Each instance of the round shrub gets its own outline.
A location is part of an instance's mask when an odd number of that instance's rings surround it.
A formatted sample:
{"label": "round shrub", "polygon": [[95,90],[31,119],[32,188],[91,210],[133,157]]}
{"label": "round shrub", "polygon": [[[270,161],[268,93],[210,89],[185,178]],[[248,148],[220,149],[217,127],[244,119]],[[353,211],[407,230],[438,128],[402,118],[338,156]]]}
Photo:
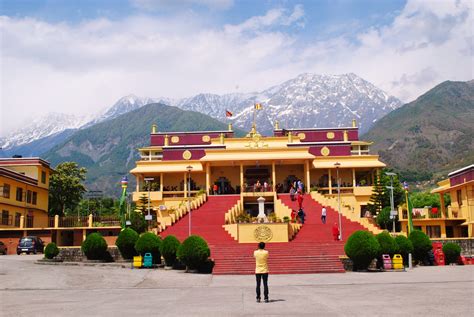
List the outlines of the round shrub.
{"label": "round shrub", "polygon": [[457,263],[461,253],[461,248],[458,244],[452,243],[446,243],[443,247],[442,249],[445,256],[445,258],[446,264],[455,263]]}
{"label": "round shrub", "polygon": [[175,263],[177,255],[177,251],[180,245],[180,241],[174,236],[173,235],[169,235],[163,239],[161,246],[161,250],[160,250],[163,257],[167,266],[173,266]]}
{"label": "round shrub", "polygon": [[179,246],[177,254],[178,259],[185,265],[190,269],[198,269],[203,266],[204,266],[210,255],[210,250],[206,241],[202,237],[194,235],[191,235]]}
{"label": "round shrub", "polygon": [[418,230],[414,230],[414,231],[410,233],[409,238],[413,245],[413,251],[414,259],[419,262],[422,262],[428,254],[428,252],[432,249],[432,245],[430,240],[428,236],[424,233],[423,232]]}
{"label": "round shrub", "polygon": [[101,260],[105,258],[107,249],[107,244],[105,240],[100,233],[90,233],[83,242],[81,246],[81,250],[86,256],[88,260]]}
{"label": "round shrub", "polygon": [[135,249],[135,244],[139,237],[138,233],[134,230],[130,228],[126,228],[120,232],[117,239],[115,243],[124,259],[130,259],[134,258],[132,257],[137,255],[137,253]]}
{"label": "round shrub", "polygon": [[47,245],[44,250],[44,254],[45,258],[49,259],[53,259],[55,257],[59,254],[59,250],[57,246],[54,242],[52,242]]}
{"label": "round shrub", "polygon": [[383,254],[388,254],[392,257],[394,256],[393,255],[399,252],[399,249],[397,244],[394,239],[387,231],[384,231],[377,235],[376,236],[380,246],[380,251],[379,255],[381,256]]}
{"label": "round shrub", "polygon": [[135,244],[135,249],[142,257],[147,253],[151,253],[153,258],[153,264],[161,264],[161,256],[160,249],[162,241],[158,236],[150,232],[146,232],[141,235],[138,239]]}
{"label": "round shrub", "polygon": [[130,217],[130,221],[131,223],[130,228],[131,228],[135,231],[140,234],[146,231],[148,227],[148,225],[142,212],[131,212]]}
{"label": "round shrub", "polygon": [[399,252],[402,256],[404,264],[408,266],[408,255],[409,253],[413,253],[413,245],[411,241],[406,237],[402,235],[399,235],[394,239],[398,246]]}
{"label": "round shrub", "polygon": [[354,270],[361,269],[367,269],[371,262],[379,253],[380,246],[377,240],[371,232],[360,230],[353,233],[348,239],[345,245],[344,250],[346,254],[352,261],[354,266]]}

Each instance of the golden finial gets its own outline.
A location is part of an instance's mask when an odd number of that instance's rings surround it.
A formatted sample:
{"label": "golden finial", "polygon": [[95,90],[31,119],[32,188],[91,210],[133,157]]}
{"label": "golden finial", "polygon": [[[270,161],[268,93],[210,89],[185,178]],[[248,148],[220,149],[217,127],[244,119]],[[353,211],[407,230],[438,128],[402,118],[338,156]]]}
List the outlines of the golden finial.
{"label": "golden finial", "polygon": [[224,144],[224,133],[221,133],[220,136],[220,143],[223,144]]}
{"label": "golden finial", "polygon": [[164,146],[168,146],[169,144],[168,135],[165,135],[164,142]]}
{"label": "golden finial", "polygon": [[357,124],[356,119],[353,119],[352,122],[352,126],[353,128],[357,127]]}
{"label": "golden finial", "polygon": [[277,120],[276,119],[274,129],[277,130],[281,129],[279,127],[279,121]]}
{"label": "golden finial", "polygon": [[288,143],[292,143],[293,141],[293,135],[291,131],[289,131],[288,134]]}
{"label": "golden finial", "polygon": [[153,134],[157,132],[157,126],[158,125],[154,124],[153,123],[151,133],[153,133]]}
{"label": "golden finial", "polygon": [[228,131],[232,131],[232,123],[229,123],[228,126]]}
{"label": "golden finial", "polygon": [[343,135],[345,143],[346,142],[348,141],[348,134],[347,130],[344,130]]}

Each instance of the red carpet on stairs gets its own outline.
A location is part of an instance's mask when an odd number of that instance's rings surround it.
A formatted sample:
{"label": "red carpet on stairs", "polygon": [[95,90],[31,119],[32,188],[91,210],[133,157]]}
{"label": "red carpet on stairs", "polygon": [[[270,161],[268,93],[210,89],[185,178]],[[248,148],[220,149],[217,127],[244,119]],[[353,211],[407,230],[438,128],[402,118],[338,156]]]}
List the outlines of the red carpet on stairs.
{"label": "red carpet on stairs", "polygon": [[[333,241],[332,232],[332,227],[338,220],[338,213],[332,209],[327,207],[327,224],[321,224],[321,204],[313,200],[309,194],[304,195],[303,207],[306,214],[305,223],[294,239],[288,243],[267,243],[266,249],[270,252],[269,264],[270,274],[289,274],[314,273],[345,272],[339,256],[344,255],[344,242],[351,233],[357,230],[366,230],[361,225],[342,217],[342,232],[344,241]],[[216,263],[212,274],[254,274],[255,266],[253,252],[258,244],[240,244],[231,237],[224,229],[224,214],[240,200],[240,195],[220,195],[218,196],[209,196],[207,202],[200,207],[192,211],[192,234],[202,236],[209,244],[211,251],[211,257]],[[167,228],[160,236],[174,235],[182,242],[188,235],[188,214],[172,226]],[[296,201],[291,201],[288,194],[278,195],[285,205],[297,211],[298,206]]]}

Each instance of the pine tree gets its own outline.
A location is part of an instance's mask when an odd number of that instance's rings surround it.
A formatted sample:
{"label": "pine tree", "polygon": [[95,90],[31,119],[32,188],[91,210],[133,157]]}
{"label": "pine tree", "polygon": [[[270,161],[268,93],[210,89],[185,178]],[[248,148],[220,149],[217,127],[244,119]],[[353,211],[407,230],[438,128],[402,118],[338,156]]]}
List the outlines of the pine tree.
{"label": "pine tree", "polygon": [[376,215],[382,210],[384,201],[384,197],[385,189],[380,179],[380,177],[376,177],[375,183],[373,187],[372,194],[368,203],[367,208],[371,213],[374,217]]}

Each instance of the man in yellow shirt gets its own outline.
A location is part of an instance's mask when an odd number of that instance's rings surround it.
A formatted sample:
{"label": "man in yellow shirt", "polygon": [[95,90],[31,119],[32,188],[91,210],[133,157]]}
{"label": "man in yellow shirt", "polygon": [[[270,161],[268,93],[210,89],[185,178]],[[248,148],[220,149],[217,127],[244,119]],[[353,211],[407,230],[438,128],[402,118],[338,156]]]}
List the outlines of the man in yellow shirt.
{"label": "man in yellow shirt", "polygon": [[256,277],[256,288],[257,302],[261,302],[260,289],[261,281],[263,278],[264,290],[264,299],[267,304],[269,302],[268,295],[268,262],[269,252],[265,248],[265,242],[259,242],[258,249],[254,251],[254,255],[256,262],[256,271],[255,269]]}

